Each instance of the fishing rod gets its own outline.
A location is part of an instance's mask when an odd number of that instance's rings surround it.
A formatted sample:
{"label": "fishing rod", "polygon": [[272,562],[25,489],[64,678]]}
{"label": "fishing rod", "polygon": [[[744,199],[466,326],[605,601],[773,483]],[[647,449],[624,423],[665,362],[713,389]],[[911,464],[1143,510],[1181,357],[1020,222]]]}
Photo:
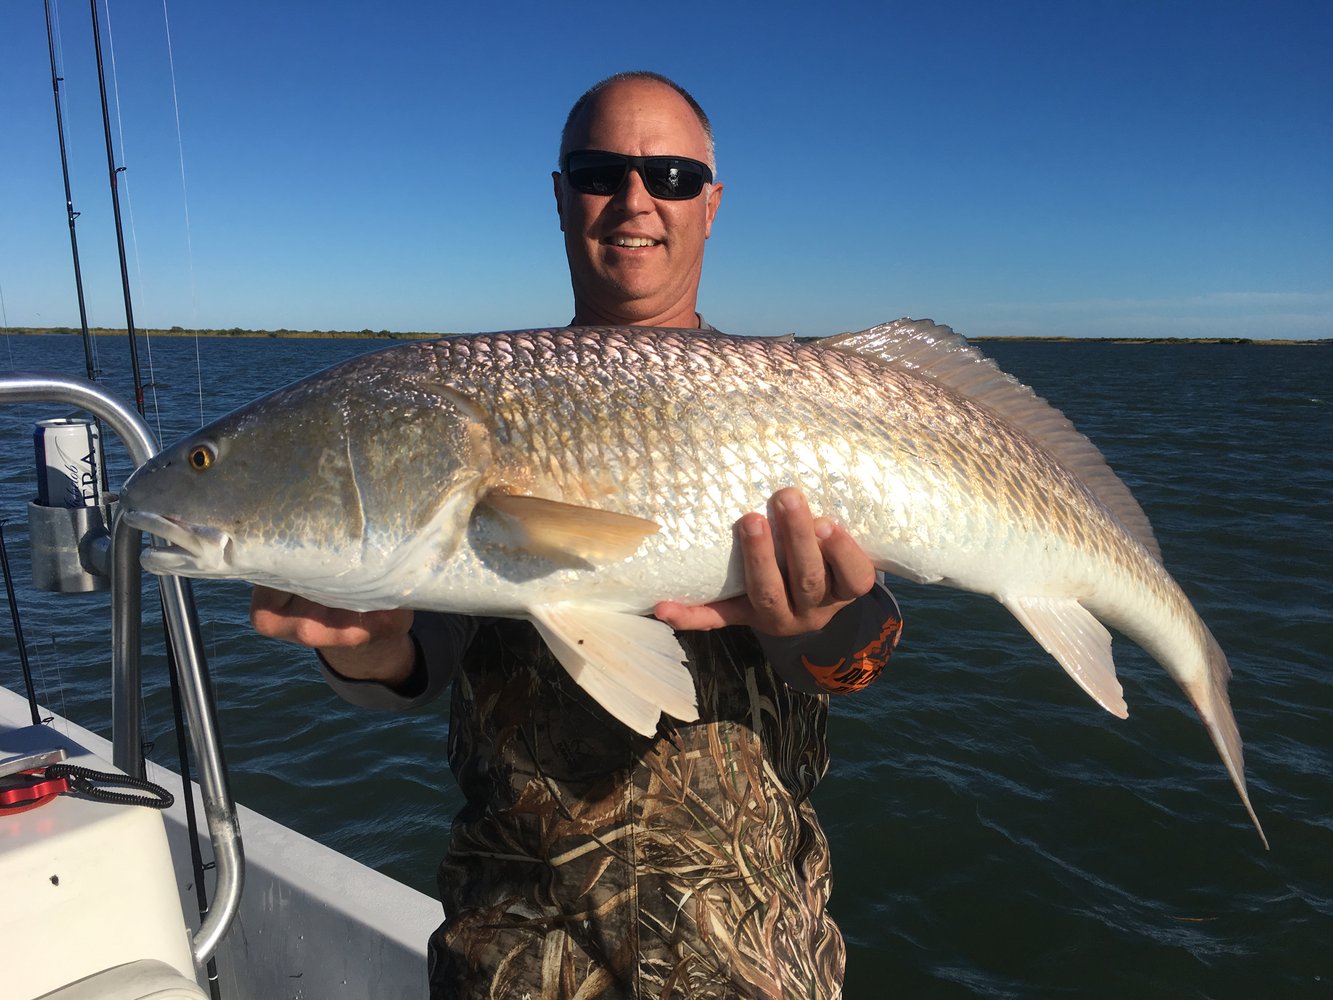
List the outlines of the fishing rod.
{"label": "fishing rod", "polygon": [[74,210],[70,182],[60,90],[60,84],[64,78],[58,75],[54,41],[50,0],[44,0],[47,33],[55,111],[70,240],[87,375],[90,381],[96,381],[97,372],[94,361],[90,331],[88,324],[76,229],[76,220],[80,213]]}
{"label": "fishing rod", "polygon": [[141,417],[145,412],[144,392],[139,363],[127,261],[118,191],[118,174],[124,171],[125,167],[116,165],[113,144],[97,8],[97,0],[90,0],[91,17],[103,121],[110,187],[119,260],[136,407]]}
{"label": "fishing rod", "polygon": [[[118,191],[118,176],[126,167],[116,167],[112,136],[96,0],[90,0],[90,7],[110,185],[135,396],[136,407],[141,417],[145,412],[144,388],[139,364],[128,269]],[[201,919],[206,919],[210,908],[204,875],[206,867],[198,843],[198,826],[191,789],[189,753],[184,736],[186,728],[183,712],[179,678],[180,669],[170,642],[167,646],[167,671],[170,683],[179,768],[182,781],[191,864],[194,875],[196,902]],[[220,986],[216,956],[211,956],[205,965],[210,995],[214,1000],[220,1000]],[[166,614],[164,606],[162,612],[165,627]]]}
{"label": "fishing rod", "polygon": [[[100,373],[97,365],[88,321],[76,228],[76,221],[80,213],[74,210],[70,180],[60,87],[64,78],[58,74],[51,5],[50,0],[44,0],[44,7],[57,131],[74,273],[86,372],[89,381],[96,382]],[[108,492],[109,485],[105,463],[99,462],[97,471],[103,497]],[[101,428],[100,421],[94,418],[96,433],[100,438]]]}
{"label": "fishing rod", "polygon": [[0,518],[0,569],[3,573],[5,587],[30,711],[33,725],[41,725],[42,721],[36,697],[33,677],[22,626],[3,530],[4,521]]}
{"label": "fishing rod", "polygon": [[[101,32],[96,0],[90,0],[90,8],[112,204],[119,260],[136,407],[141,417],[145,412],[145,400],[139,360],[118,187],[118,176],[126,168],[116,166],[100,36]],[[191,865],[194,875],[196,901],[201,918],[206,918],[209,908],[205,879],[206,867],[198,845],[198,826],[191,789],[189,754],[184,737],[185,728],[179,682],[179,669],[170,643],[167,643],[167,654],[179,766],[182,780]],[[53,41],[51,30],[50,0],[44,0],[47,14],[48,38],[56,96],[57,115],[67,200],[70,205],[70,227],[72,241],[74,237],[74,217],[71,201]],[[90,381],[94,374],[77,251],[75,244],[75,269]],[[210,957],[206,965],[210,995],[216,1000],[221,996],[215,957]],[[104,492],[105,496],[105,463],[102,463]]]}

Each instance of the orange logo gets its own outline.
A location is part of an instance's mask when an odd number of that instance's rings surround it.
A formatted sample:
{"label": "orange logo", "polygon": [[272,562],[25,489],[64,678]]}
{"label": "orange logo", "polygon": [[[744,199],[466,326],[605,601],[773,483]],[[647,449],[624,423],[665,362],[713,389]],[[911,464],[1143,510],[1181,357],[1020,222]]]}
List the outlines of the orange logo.
{"label": "orange logo", "polygon": [[892,616],[885,620],[877,637],[860,650],[832,665],[826,666],[813,663],[806,657],[802,655],[802,663],[822,689],[830,693],[841,694],[862,690],[874,681],[883,670],[899,640],[902,629],[902,622],[900,618]]}

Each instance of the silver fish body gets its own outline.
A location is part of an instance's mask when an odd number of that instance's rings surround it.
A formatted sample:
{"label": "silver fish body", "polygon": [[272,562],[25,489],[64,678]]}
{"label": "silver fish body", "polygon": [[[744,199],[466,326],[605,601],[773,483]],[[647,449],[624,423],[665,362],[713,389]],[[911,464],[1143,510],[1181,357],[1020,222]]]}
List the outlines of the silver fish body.
{"label": "silver fish body", "polygon": [[844,525],[883,571],[990,595],[1005,605],[1098,703],[1123,718],[1126,711],[1103,622],[1140,644],[1171,673],[1197,707],[1250,813],[1238,734],[1226,695],[1227,659],[1161,562],[1146,516],[1094,447],[1054,410],[943,326],[906,320],[812,344],[672,330],[575,328],[474,335],[399,346],[339,365],[246,406],[166,450],[132,476],[121,497],[132,523],[173,543],[146,551],[144,565],[156,572],[246,579],[354,610],[401,607],[530,618],[569,671],[616,716],[643,733],[653,731],[659,711],[693,719],[693,692],[669,628],[643,616],[660,600],[701,603],[743,591],[732,526],[783,486],[802,488],[812,509]]}

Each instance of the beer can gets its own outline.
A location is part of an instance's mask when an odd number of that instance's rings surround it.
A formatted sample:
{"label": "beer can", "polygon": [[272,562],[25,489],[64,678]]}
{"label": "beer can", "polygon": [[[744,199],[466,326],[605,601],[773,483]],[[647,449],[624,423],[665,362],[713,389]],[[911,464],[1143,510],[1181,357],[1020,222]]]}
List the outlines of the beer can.
{"label": "beer can", "polygon": [[98,427],[93,421],[79,418],[57,418],[36,422],[34,429],[34,442],[38,489],[37,503],[42,506],[75,508],[100,505],[102,454]]}

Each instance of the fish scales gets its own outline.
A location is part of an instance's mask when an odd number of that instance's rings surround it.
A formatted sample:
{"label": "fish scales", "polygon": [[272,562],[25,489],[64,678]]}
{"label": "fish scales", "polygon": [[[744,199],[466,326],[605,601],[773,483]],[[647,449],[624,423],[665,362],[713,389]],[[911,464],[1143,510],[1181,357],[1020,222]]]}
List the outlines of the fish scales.
{"label": "fish scales", "polygon": [[[1039,516],[1049,510],[1044,491],[1032,491],[1024,478],[1009,476],[1002,491],[994,488],[1011,462],[967,463],[983,433],[956,444],[953,439],[982,418],[945,413],[944,426],[936,429],[923,420],[933,403],[896,379],[875,384],[858,359],[798,345],[765,341],[725,343],[725,350],[694,349],[688,367],[666,363],[681,344],[623,337],[608,342],[552,336],[538,340],[541,350],[485,352],[502,361],[477,364],[476,344],[467,345],[472,364],[463,368],[450,356],[439,362],[449,384],[483,401],[493,420],[502,466],[537,483],[541,467],[531,467],[531,455],[558,454],[562,460],[551,481],[540,483],[566,499],[603,494],[608,480],[620,484],[626,510],[647,516],[662,498],[697,492],[697,483],[749,483],[724,491],[748,510],[773,482],[788,481],[793,474],[832,511],[875,528],[865,514],[876,506],[889,468],[910,469],[920,464],[924,449],[895,427],[924,432],[933,448],[949,447],[947,458],[985,493],[1009,501],[1010,512]],[[702,458],[724,447],[734,461],[709,463]],[[729,532],[734,512],[728,509],[720,523]],[[875,480],[865,476],[874,455]],[[436,355],[452,346],[447,342],[434,348]],[[911,422],[894,420],[909,411]]]}
{"label": "fish scales", "polygon": [[[645,734],[655,730],[657,710],[627,690],[644,682],[634,664],[649,661],[660,679],[679,666],[680,646],[661,623],[630,624],[662,600],[704,602],[744,590],[733,524],[783,486],[799,486],[813,510],[844,525],[882,571],[989,595],[1002,602],[1088,693],[1118,716],[1126,712],[1103,623],[1122,631],[1162,663],[1195,703],[1248,809],[1239,739],[1226,697],[1226,658],[1160,560],[1143,512],[1098,454],[1063,418],[943,326],[907,320],[821,342],[738,338],[696,331],[573,328],[470,335],[394,348],[345,363],[252,404],[181,442],[134,474],[121,499],[131,521],[172,543],[144,556],[154,571],[244,578],[354,610],[404,607],[531,618],[568,670],[610,711]],[[693,693],[687,674],[653,694],[678,717],[690,718]],[[322,484],[309,496],[286,486],[308,481]],[[288,467],[291,480],[274,482],[273,467]]]}

